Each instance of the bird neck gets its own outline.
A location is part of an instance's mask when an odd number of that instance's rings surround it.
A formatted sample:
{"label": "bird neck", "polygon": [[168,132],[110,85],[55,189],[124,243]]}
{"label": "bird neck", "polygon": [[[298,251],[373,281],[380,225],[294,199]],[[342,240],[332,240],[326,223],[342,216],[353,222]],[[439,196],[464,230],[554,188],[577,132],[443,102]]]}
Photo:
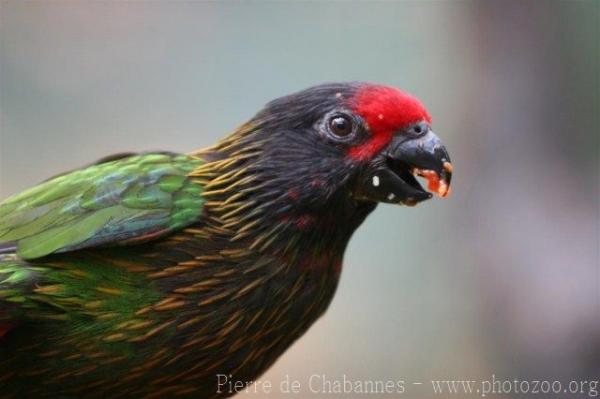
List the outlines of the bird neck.
{"label": "bird neck", "polygon": [[318,163],[311,159],[306,161],[290,148],[280,153],[274,150],[265,155],[265,148],[274,148],[269,141],[276,135],[262,135],[255,125],[248,124],[213,147],[191,154],[206,162],[190,175],[206,188],[202,195],[205,199],[204,214],[211,233],[225,236],[231,242],[243,242],[250,250],[269,253],[281,258],[301,269],[316,270],[329,267],[339,271],[346,246],[353,233],[375,207],[374,203],[358,202],[351,197],[344,183],[348,176],[338,174],[326,165],[322,171],[314,166]]}

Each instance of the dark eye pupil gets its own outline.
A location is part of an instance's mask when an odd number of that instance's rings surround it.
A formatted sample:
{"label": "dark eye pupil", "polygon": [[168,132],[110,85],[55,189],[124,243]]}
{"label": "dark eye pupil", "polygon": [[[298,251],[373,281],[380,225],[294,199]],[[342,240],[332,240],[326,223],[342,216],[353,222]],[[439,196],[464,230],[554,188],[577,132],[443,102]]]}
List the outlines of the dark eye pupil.
{"label": "dark eye pupil", "polygon": [[338,136],[346,136],[351,133],[352,129],[351,122],[346,118],[342,116],[338,116],[333,118],[330,123],[330,126],[333,133]]}
{"label": "dark eye pupil", "polygon": [[422,128],[420,126],[416,126],[414,129],[415,133],[420,134],[422,132]]}

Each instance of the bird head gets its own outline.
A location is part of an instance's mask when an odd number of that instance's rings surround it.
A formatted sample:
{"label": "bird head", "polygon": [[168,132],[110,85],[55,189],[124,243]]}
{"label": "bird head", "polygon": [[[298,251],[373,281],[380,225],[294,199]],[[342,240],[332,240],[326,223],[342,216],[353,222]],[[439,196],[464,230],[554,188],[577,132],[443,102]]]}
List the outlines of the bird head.
{"label": "bird head", "polygon": [[[340,254],[351,235],[378,203],[415,205],[432,197],[432,192],[444,197],[448,194],[452,171],[448,153],[431,129],[431,117],[421,102],[414,97],[395,88],[365,83],[340,83],[316,86],[272,101],[252,119],[213,147],[194,154],[208,162],[192,173],[205,185],[204,195],[207,214],[214,215],[215,223],[224,231],[233,231],[233,240],[254,236],[253,247],[265,248],[273,243],[273,238],[284,239],[287,235],[280,232],[306,232],[310,240],[320,243],[326,236],[337,242]],[[416,176],[422,176],[427,182],[429,191],[422,187]]]}
{"label": "bird head", "polygon": [[[413,205],[432,197],[432,192],[444,198],[449,192],[452,170],[449,154],[432,130],[430,114],[417,98],[396,88],[365,83],[342,83],[316,86],[270,102],[248,125],[262,133],[265,147],[260,168],[264,177],[280,188],[285,188],[292,197],[307,195],[306,200],[318,201],[342,193],[359,202],[378,202]],[[426,179],[428,190],[423,188],[417,176]]]}

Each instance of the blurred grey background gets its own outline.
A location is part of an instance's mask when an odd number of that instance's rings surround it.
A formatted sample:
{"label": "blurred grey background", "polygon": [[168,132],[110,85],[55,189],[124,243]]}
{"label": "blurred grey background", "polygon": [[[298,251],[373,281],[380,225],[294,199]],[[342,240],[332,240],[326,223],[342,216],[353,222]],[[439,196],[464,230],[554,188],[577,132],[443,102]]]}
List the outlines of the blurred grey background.
{"label": "blurred grey background", "polygon": [[[453,194],[447,201],[432,200],[413,209],[381,205],[352,239],[338,292],[329,311],[263,378],[278,382],[287,376],[304,381],[313,374],[364,380],[407,380],[405,397],[435,397],[427,383],[431,379],[543,378],[561,380],[599,378],[600,369],[599,150],[600,1],[499,2],[140,2],[0,1],[0,198],[5,198],[46,178],[114,152],[161,149],[186,152],[212,143],[253,115],[268,100],[325,81],[364,80],[398,86],[420,97],[433,115],[435,129],[450,150],[455,170]],[[312,394],[304,384],[301,397],[333,396]]]}

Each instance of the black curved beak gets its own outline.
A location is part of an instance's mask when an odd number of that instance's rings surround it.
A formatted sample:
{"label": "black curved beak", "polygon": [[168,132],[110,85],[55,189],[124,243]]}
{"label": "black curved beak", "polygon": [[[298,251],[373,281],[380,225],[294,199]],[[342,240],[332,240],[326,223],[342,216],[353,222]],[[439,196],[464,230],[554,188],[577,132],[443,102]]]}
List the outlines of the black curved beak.
{"label": "black curved beak", "polygon": [[[374,159],[361,177],[359,192],[359,197],[378,202],[395,203],[401,203],[407,205],[413,205],[431,198],[433,192],[443,198],[449,194],[452,171],[452,165],[447,151],[437,136],[430,129],[424,135],[412,138],[405,135],[397,135],[383,152]],[[420,176],[426,179],[428,184],[428,191],[423,188],[415,176]]]}

